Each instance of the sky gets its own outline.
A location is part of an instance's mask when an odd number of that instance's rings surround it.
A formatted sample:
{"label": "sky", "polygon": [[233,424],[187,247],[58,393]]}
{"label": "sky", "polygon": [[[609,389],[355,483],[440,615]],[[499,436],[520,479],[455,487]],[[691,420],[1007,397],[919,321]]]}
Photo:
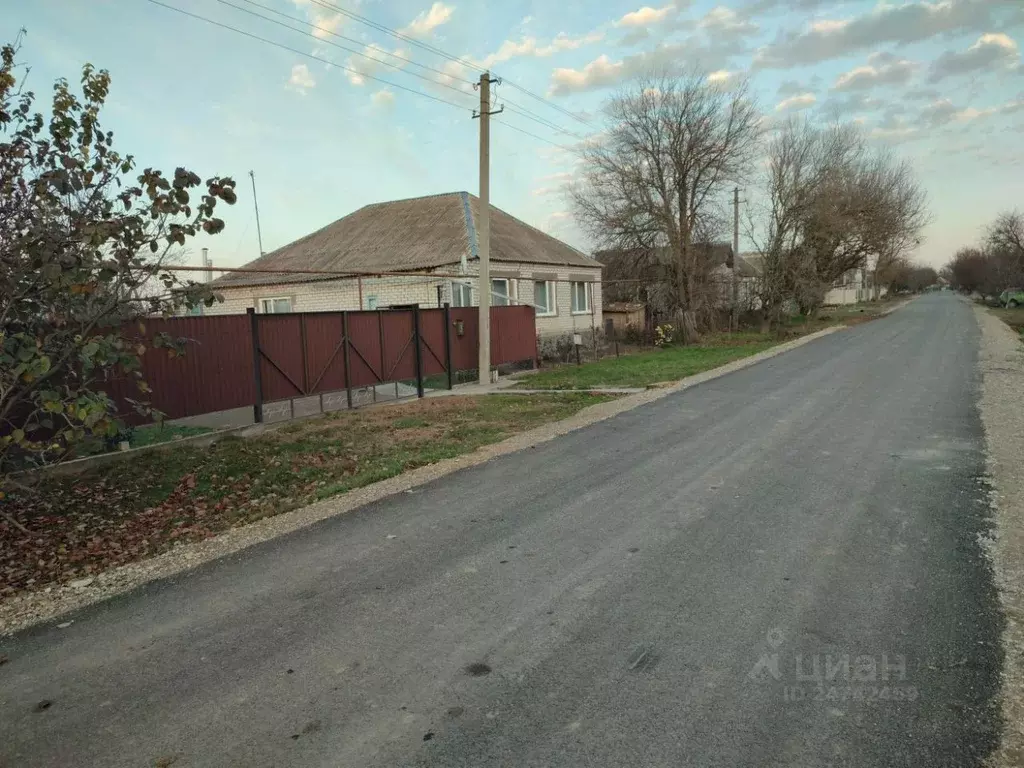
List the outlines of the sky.
{"label": "sky", "polygon": [[699,67],[724,86],[746,76],[764,114],[856,121],[872,141],[910,161],[929,195],[931,220],[916,259],[940,267],[961,246],[977,242],[986,223],[1002,210],[1024,207],[1024,0],[681,0],[647,7],[634,2],[431,0],[159,0],[205,21],[145,0],[0,0],[0,35],[7,41],[27,29],[21,59],[31,67],[27,84],[45,99],[58,76],[75,82],[86,61],[112,73],[111,95],[100,121],[115,134],[115,148],[135,154],[139,167],[187,167],[202,176],[229,175],[238,181],[239,203],[219,213],[228,225],[222,234],[197,242],[190,260],[199,264],[198,247],[208,246],[215,265],[235,267],[259,256],[250,171],[255,175],[264,252],[286,244],[370,203],[453,191],[478,192],[478,97],[471,84],[484,66],[501,79],[492,92],[493,105],[506,110],[491,119],[491,203],[587,251],[591,245],[577,227],[562,192],[578,161],[571,147],[601,128],[601,105],[639,74],[668,67]]}

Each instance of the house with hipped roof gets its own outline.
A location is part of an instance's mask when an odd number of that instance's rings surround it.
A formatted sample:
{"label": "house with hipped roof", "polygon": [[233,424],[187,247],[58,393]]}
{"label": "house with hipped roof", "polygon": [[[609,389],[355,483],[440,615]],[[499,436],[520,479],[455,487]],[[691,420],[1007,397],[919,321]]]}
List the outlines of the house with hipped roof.
{"label": "house with hipped roof", "polygon": [[[473,306],[479,304],[479,198],[466,192],[456,192],[368,205],[320,229],[245,265],[240,272],[229,272],[214,280],[211,287],[225,300],[203,310],[207,314],[245,313],[250,308],[263,313],[382,309],[391,306]],[[535,307],[537,333],[542,336],[555,336],[601,328],[601,264],[591,257],[492,205],[490,211],[491,305],[526,304]]]}

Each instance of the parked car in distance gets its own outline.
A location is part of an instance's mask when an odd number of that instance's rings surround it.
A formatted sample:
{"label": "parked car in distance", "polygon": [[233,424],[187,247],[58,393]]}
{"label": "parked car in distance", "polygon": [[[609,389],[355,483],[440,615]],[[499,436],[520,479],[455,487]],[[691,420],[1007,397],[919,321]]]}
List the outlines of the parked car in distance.
{"label": "parked car in distance", "polygon": [[999,297],[999,301],[1000,305],[1009,308],[1014,308],[1024,306],[1024,289],[1020,288],[1011,288],[1004,291]]}

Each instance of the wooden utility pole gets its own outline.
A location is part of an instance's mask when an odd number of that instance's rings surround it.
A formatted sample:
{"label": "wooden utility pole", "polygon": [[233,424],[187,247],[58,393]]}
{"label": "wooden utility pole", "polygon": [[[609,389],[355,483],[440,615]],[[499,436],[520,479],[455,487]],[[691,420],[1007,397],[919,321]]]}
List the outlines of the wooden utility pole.
{"label": "wooden utility pole", "polygon": [[258,238],[259,248],[259,254],[261,258],[264,254],[261,233],[258,205],[256,195],[254,172],[251,169],[249,173],[251,179],[254,198],[254,206]]}
{"label": "wooden utility pole", "polygon": [[478,86],[480,93],[480,109],[472,116],[480,119],[479,165],[479,212],[478,235],[479,273],[479,308],[478,379],[480,384],[489,384],[491,367],[490,336],[490,322],[491,288],[489,254],[489,237],[490,233],[489,216],[489,172],[490,116],[501,112],[504,108],[491,112],[490,107],[490,84],[498,81],[490,76],[489,72],[484,72],[480,78]]}
{"label": "wooden utility pole", "polygon": [[739,305],[738,282],[739,242],[739,189],[737,186],[734,190],[734,197],[733,201],[734,211],[733,256],[731,295],[731,314],[730,329],[734,331],[738,331],[738,319]]}

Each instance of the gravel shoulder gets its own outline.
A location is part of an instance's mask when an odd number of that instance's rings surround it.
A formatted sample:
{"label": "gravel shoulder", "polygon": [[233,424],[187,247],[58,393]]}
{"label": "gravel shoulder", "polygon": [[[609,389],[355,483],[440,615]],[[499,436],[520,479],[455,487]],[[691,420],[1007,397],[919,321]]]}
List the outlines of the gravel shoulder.
{"label": "gravel shoulder", "polygon": [[1024,348],[1018,335],[985,308],[975,307],[976,317],[981,329],[981,346],[978,359],[981,378],[980,412],[984,427],[991,503],[995,516],[995,534],[989,545],[1006,621],[1002,641],[1005,656],[1001,700],[1004,730],[1000,747],[990,761],[991,766],[1024,766],[1024,460]]}
{"label": "gravel shoulder", "polygon": [[0,636],[8,636],[34,625],[49,621],[160,579],[166,579],[214,560],[238,553],[243,550],[394,495],[411,492],[415,488],[463,469],[485,463],[497,457],[532,447],[689,388],[761,362],[840,330],[844,326],[835,326],[776,346],[762,352],[686,378],[671,386],[647,391],[589,407],[566,419],[546,424],[456,458],[443,460],[293,511],[266,518],[197,543],[184,544],[157,556],[104,571],[86,582],[55,587],[45,591],[20,595],[0,603]]}

